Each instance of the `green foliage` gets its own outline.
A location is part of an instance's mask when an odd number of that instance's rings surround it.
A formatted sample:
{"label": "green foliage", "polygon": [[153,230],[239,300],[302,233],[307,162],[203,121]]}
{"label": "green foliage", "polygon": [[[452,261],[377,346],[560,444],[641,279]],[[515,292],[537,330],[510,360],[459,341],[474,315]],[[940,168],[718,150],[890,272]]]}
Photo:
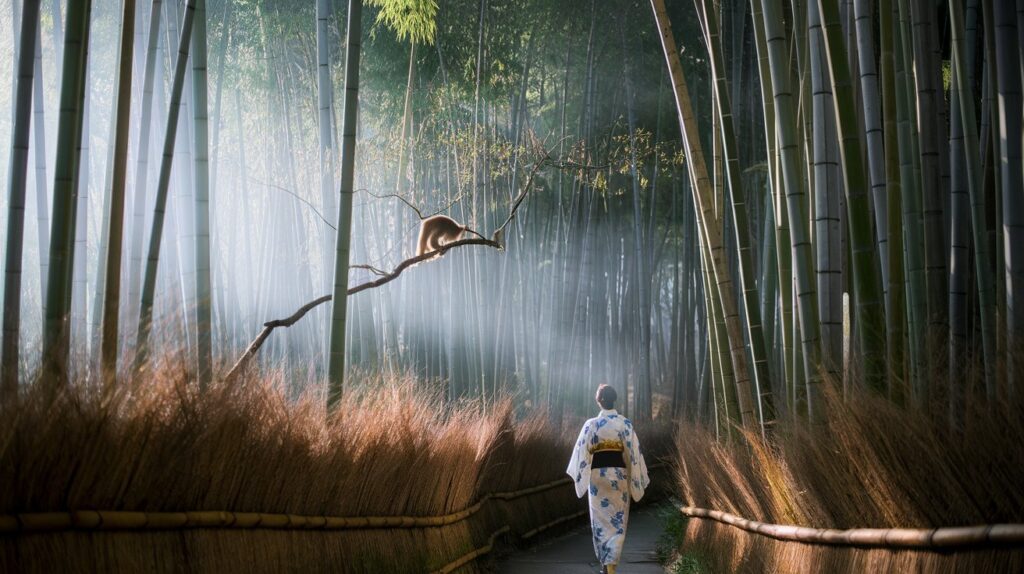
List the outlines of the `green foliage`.
{"label": "green foliage", "polygon": [[678,510],[682,503],[677,499],[672,499],[671,502],[658,510],[658,515],[661,520],[663,529],[656,548],[657,560],[665,567],[666,571],[672,574],[707,574],[713,571],[710,565],[710,561],[701,549],[689,548],[683,548],[689,519]]}
{"label": "green foliage", "polygon": [[698,552],[688,551],[679,556],[676,560],[669,565],[668,570],[671,574],[706,574],[712,572],[703,554]]}
{"label": "green foliage", "polygon": [[[685,160],[677,140],[655,141],[655,135],[648,129],[640,128],[635,131],[632,143],[629,132],[616,135],[611,138],[612,144],[608,151],[608,159],[616,173],[623,176],[630,176],[632,162],[635,161],[639,176],[641,189],[647,190],[651,181],[645,172],[656,165],[659,171],[659,177],[670,177],[672,170],[685,166]],[[635,145],[635,158],[633,153]]]}
{"label": "green foliage", "polygon": [[678,499],[672,498],[670,503],[658,509],[658,516],[661,521],[663,530],[657,544],[656,551],[659,563],[666,565],[672,561],[684,540],[688,518],[679,511],[681,503]]}
{"label": "green foliage", "polygon": [[411,43],[432,45],[436,34],[436,19],[438,8],[436,0],[366,0],[367,5],[381,8],[375,22],[385,25],[396,34],[401,41],[409,40]]}

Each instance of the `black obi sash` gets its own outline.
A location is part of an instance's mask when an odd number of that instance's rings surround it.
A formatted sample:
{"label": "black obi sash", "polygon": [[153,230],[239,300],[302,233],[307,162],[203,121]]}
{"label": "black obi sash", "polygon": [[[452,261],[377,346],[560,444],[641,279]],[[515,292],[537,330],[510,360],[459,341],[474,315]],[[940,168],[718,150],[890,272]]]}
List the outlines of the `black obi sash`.
{"label": "black obi sash", "polygon": [[592,460],[592,468],[626,468],[622,451],[612,450],[601,450],[593,453]]}

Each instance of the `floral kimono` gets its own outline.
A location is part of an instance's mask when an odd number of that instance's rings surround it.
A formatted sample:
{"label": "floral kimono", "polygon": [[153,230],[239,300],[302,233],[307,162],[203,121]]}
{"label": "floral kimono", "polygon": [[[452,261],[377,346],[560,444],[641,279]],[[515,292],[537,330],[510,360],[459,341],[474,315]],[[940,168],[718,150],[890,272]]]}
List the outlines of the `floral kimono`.
{"label": "floral kimono", "polygon": [[[597,557],[602,565],[614,565],[619,562],[627,526],[630,500],[640,501],[649,482],[647,470],[631,421],[612,410],[602,409],[597,417],[588,420],[584,425],[575,446],[566,474],[575,481],[576,496],[580,497],[589,492],[589,504],[594,546]],[[609,460],[608,453],[612,460],[621,460],[625,467],[609,466],[594,468],[604,463],[593,462],[595,453],[599,453],[599,460]]]}

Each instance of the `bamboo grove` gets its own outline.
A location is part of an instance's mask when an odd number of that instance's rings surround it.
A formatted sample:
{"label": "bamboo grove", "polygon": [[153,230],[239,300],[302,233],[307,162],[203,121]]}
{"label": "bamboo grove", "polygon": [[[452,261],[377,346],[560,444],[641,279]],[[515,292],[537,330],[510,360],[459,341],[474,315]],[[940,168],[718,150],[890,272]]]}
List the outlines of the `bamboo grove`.
{"label": "bamboo grove", "polygon": [[[226,0],[9,0],[0,3],[0,76],[15,79],[1,88],[0,141],[12,143],[5,163],[3,385],[5,402],[35,378],[104,386],[175,355],[201,386],[224,374],[264,325],[326,294],[334,299],[271,337],[259,352],[260,368],[284,370],[294,391],[331,380],[334,400],[348,371],[412,374],[454,399],[515,394],[522,407],[586,413],[596,383],[619,385],[631,415],[700,418],[726,435],[734,425],[763,430],[782,415],[825,421],[826,386],[879,393],[908,408],[942,402],[954,427],[971,401],[994,403],[1014,394],[1024,355],[1019,351],[1024,319],[1024,172],[1021,161],[1024,14],[1010,0],[673,0],[458,0],[402,2]],[[500,251],[466,246],[409,269],[393,282],[346,297],[346,287],[370,280],[411,256],[420,217],[444,212],[486,237],[511,216]]]}
{"label": "bamboo grove", "polygon": [[[1021,324],[1014,306],[1021,284],[1016,280],[1021,184],[1021,70],[1019,33],[1024,27],[1014,2],[854,2],[754,0],[748,4],[696,2],[713,82],[712,163],[708,164],[664,3],[653,0],[687,147],[687,163],[702,222],[703,261],[713,263],[713,284],[707,284],[717,376],[727,416],[748,427],[768,423],[780,407],[823,421],[822,384],[841,382],[844,390],[862,386],[907,406],[945,402],[954,428],[962,418],[968,400],[994,402],[1015,394]],[[731,104],[730,95],[760,88],[760,117],[746,125],[748,138],[763,127],[764,143],[746,154],[747,169],[763,170],[764,186],[744,190],[737,175],[744,153],[736,147],[735,118],[751,112]],[[731,51],[734,69],[737,49],[753,50],[758,74],[743,85],[742,76],[723,67],[725,45],[718,19],[730,11],[751,16]],[[761,193],[767,221],[761,238],[752,237],[745,212]],[[735,229],[730,268],[718,265],[723,220]],[[760,421],[750,420],[750,400],[759,399]],[[760,241],[761,253],[749,253],[750,240]],[[767,374],[756,367],[769,354]],[[738,280],[743,297],[729,284]],[[745,331],[729,324],[743,320]]]}

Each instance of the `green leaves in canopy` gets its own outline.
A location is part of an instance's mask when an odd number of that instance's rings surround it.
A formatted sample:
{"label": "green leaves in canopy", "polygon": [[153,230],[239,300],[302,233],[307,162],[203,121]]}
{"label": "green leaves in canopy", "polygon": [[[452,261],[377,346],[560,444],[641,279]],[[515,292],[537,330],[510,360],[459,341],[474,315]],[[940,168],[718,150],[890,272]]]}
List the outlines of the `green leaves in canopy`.
{"label": "green leaves in canopy", "polygon": [[367,5],[381,8],[375,21],[379,24],[383,24],[393,31],[400,40],[408,40],[416,44],[433,44],[436,32],[436,18],[438,7],[436,0],[366,0]]}

